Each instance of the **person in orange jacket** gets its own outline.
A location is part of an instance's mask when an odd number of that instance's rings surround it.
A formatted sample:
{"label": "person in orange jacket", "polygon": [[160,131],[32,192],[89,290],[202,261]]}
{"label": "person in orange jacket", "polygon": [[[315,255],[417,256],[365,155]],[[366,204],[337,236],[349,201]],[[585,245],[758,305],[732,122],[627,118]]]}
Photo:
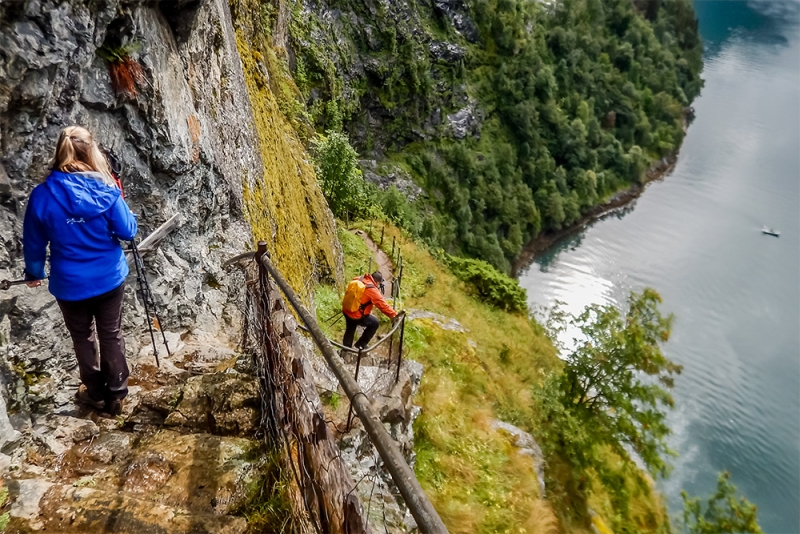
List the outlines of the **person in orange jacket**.
{"label": "person in orange jacket", "polygon": [[352,312],[343,309],[346,325],[343,341],[343,346],[353,347],[353,340],[358,326],[364,327],[364,331],[355,346],[362,349],[366,347],[376,332],[379,326],[379,319],[370,314],[374,305],[389,318],[396,318],[397,312],[386,302],[378,288],[383,281],[381,273],[377,271],[371,274],[365,274],[361,277],[354,278],[354,280],[361,279],[366,287],[360,300],[361,304],[359,310]]}

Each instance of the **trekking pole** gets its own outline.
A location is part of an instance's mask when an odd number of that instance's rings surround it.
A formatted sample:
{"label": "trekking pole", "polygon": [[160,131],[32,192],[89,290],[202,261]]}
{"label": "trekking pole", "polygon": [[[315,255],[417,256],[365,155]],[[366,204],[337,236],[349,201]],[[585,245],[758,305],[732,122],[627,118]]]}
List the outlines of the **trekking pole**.
{"label": "trekking pole", "polygon": [[326,321],[329,325],[330,326],[334,326],[344,315],[343,311],[338,311],[333,315]]}
{"label": "trekking pole", "polygon": [[3,290],[7,290],[11,288],[12,286],[24,284],[29,281],[25,280],[17,280],[11,281],[7,280],[3,280],[1,281],[0,282],[0,289]]}
{"label": "trekking pole", "polygon": [[42,281],[47,279],[47,276],[43,279],[39,280],[27,280],[23,279],[10,281],[8,280],[4,280],[0,281],[0,290],[9,290],[13,286],[25,284],[29,282]]}
{"label": "trekking pole", "polygon": [[136,270],[138,289],[145,309],[145,313],[147,321],[157,367],[160,367],[157,345],[155,339],[153,323],[150,313],[152,311],[161,334],[168,356],[171,356],[171,354],[163,327],[154,300],[146,275],[142,258],[136,245],[134,240],[130,240],[131,252],[133,257]]}

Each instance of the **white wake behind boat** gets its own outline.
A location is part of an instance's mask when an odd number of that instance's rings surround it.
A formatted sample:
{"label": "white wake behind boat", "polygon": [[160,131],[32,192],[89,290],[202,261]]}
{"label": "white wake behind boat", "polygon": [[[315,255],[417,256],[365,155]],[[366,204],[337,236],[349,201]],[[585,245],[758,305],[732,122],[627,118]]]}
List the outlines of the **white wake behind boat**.
{"label": "white wake behind boat", "polygon": [[762,229],[762,233],[764,234],[773,236],[778,237],[780,236],[780,232],[772,229],[766,226],[765,225]]}

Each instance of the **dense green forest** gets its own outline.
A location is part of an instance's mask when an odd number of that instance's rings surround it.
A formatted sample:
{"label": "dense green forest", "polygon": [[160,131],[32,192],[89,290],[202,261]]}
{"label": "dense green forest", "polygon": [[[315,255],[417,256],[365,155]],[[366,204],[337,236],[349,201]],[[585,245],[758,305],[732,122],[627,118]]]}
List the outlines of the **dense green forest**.
{"label": "dense green forest", "polygon": [[[577,221],[582,213],[625,186],[640,180],[652,162],[676,151],[684,135],[684,110],[701,91],[701,46],[691,0],[554,0],[540,3],[527,0],[485,0],[410,2],[403,6],[334,0],[327,7],[338,14],[339,25],[323,21],[311,12],[297,12],[291,30],[297,45],[293,76],[307,110],[294,116],[318,131],[345,131],[361,156],[385,162],[384,171],[406,173],[427,193],[409,204],[396,190],[372,193],[387,216],[412,233],[450,253],[479,257],[506,271],[525,243],[543,231],[558,229]],[[462,132],[455,132],[451,122],[461,118]]]}

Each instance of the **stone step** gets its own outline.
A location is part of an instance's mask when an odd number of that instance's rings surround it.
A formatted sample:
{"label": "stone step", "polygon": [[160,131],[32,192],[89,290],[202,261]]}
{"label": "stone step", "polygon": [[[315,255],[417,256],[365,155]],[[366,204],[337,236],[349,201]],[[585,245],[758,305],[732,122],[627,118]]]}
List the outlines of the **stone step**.
{"label": "stone step", "polygon": [[244,532],[248,525],[244,518],[203,513],[157,503],[145,498],[139,498],[121,490],[113,491],[53,483],[43,479],[12,480],[9,484],[10,493],[17,497],[10,509],[11,520],[6,530],[6,534],[42,531],[67,534],[105,532],[140,534],[181,534],[185,533],[236,534]]}
{"label": "stone step", "polygon": [[33,478],[46,478],[54,483],[89,488],[110,493],[122,492],[131,497],[167,506],[190,510],[194,512],[221,515],[227,514],[244,505],[249,497],[250,488],[258,485],[261,475],[258,461],[262,453],[260,442],[242,438],[217,436],[204,433],[184,434],[164,429],[147,436],[139,436],[122,432],[103,432],[94,441],[78,443],[59,459],[52,468]]}
{"label": "stone step", "polygon": [[[133,386],[126,411],[120,419],[103,418],[78,406],[68,407],[71,414],[34,415],[29,425],[2,449],[6,454],[0,455],[0,474],[8,488],[12,521],[7,532],[61,532],[212,533],[245,532],[247,521],[233,515],[244,506],[263,481],[262,461],[263,451],[260,441],[230,434],[238,433],[253,436],[258,419],[258,396],[254,381],[232,371],[192,377],[187,383],[144,391]],[[156,415],[156,424],[140,417],[147,410]],[[210,434],[211,429],[228,435]]]}

